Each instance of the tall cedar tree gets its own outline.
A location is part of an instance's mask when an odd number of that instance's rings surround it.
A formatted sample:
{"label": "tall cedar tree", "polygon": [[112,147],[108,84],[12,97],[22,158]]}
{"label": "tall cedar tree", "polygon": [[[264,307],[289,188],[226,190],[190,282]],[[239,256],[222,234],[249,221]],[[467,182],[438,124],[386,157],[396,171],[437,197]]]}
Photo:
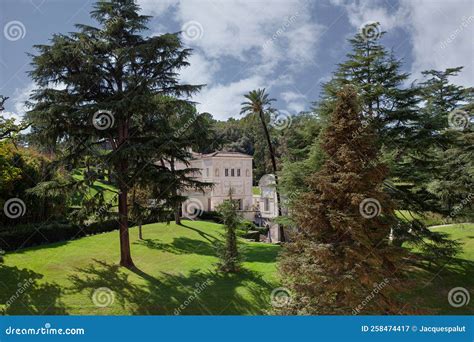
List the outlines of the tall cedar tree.
{"label": "tall cedar tree", "polygon": [[[362,313],[396,314],[400,308],[394,296],[399,287],[397,278],[401,264],[401,250],[388,244],[388,237],[393,219],[393,204],[388,195],[382,191],[382,183],[387,174],[387,168],[377,162],[378,151],[375,141],[376,137],[370,128],[364,128],[357,101],[357,93],[351,88],[346,87],[339,93],[337,102],[329,124],[323,136],[322,147],[329,157],[320,170],[312,175],[309,180],[310,191],[304,194],[296,201],[293,213],[298,226],[289,243],[285,244],[283,253],[280,259],[280,272],[292,295],[292,300],[284,307],[279,309],[280,313],[293,314],[349,314],[362,303],[374,288],[374,284],[386,284],[380,292],[363,307]],[[361,215],[359,207],[363,200],[371,198],[379,201],[382,209],[379,215],[372,218],[367,218]],[[366,164],[360,159],[360,153],[373,163]],[[356,136],[352,132],[361,132]]]}
{"label": "tall cedar tree", "polygon": [[[161,95],[179,98],[187,98],[199,90],[200,86],[178,84],[177,72],[188,65],[190,50],[183,47],[177,34],[167,34],[145,38],[142,34],[150,17],[139,14],[139,8],[133,0],[97,1],[91,15],[101,26],[76,25],[78,31],[70,34],[55,34],[51,40],[51,45],[36,45],[39,55],[33,56],[32,76],[39,86],[32,98],[35,104],[29,116],[34,123],[33,133],[40,137],[43,143],[51,145],[60,143],[62,151],[56,153],[71,165],[77,165],[79,160],[87,155],[93,156],[97,163],[112,167],[114,184],[119,190],[120,265],[128,267],[134,267],[131,255],[128,228],[128,192],[139,175],[153,184],[153,179],[160,178],[167,170],[155,162],[161,159],[163,150],[169,143],[167,132],[162,129],[162,116],[157,113],[156,97]],[[97,146],[111,146],[111,153],[97,153]],[[179,158],[186,159],[186,151],[176,151]]]}

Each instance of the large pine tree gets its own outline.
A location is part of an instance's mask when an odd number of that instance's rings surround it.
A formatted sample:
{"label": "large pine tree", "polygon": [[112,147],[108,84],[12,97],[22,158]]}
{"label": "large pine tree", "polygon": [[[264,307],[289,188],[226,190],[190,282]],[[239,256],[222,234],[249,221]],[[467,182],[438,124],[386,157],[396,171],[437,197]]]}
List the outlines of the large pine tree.
{"label": "large pine tree", "polygon": [[[177,79],[178,70],[188,65],[187,59],[191,51],[183,47],[177,34],[167,34],[149,37],[143,35],[149,16],[139,15],[139,8],[133,0],[97,1],[91,14],[100,26],[75,25],[79,31],[68,34],[54,34],[49,45],[35,46],[39,53],[33,56],[33,70],[31,74],[39,87],[33,97],[35,105],[28,115],[34,124],[33,131],[43,144],[60,146],[56,154],[73,166],[86,156],[91,156],[96,163],[112,170],[112,179],[119,190],[118,206],[120,235],[121,265],[128,267],[133,266],[130,248],[128,228],[128,192],[136,180],[145,177],[151,183],[156,179],[161,179],[166,168],[155,162],[162,157],[170,142],[162,124],[163,115],[156,103],[157,96],[163,96],[187,98],[200,89],[200,86],[180,84]],[[96,151],[106,146],[107,153]]]}
{"label": "large pine tree", "polygon": [[[280,268],[281,274],[292,295],[292,300],[279,310],[283,313],[292,314],[349,314],[355,310],[365,313],[376,313],[381,314],[398,313],[399,307],[394,297],[397,288],[401,254],[399,249],[390,245],[388,239],[391,224],[393,220],[393,204],[387,194],[382,191],[382,183],[387,175],[387,167],[377,162],[378,149],[376,145],[376,137],[370,127],[363,127],[362,117],[357,100],[357,94],[353,88],[346,87],[339,94],[328,126],[323,136],[322,147],[328,157],[320,171],[313,174],[309,180],[309,191],[305,193],[296,201],[293,212],[298,227],[291,240],[284,247],[284,252],[280,259]],[[374,289],[375,284],[381,291],[370,301],[364,300]],[[362,153],[370,163],[366,163],[358,157]]]}

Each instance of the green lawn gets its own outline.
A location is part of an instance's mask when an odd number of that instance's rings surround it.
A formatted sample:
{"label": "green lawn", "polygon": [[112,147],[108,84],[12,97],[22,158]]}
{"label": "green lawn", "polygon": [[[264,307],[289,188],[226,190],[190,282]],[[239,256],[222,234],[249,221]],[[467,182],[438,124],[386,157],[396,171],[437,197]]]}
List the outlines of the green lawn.
{"label": "green lawn", "polygon": [[[134,314],[172,314],[183,304],[180,314],[265,314],[269,308],[271,291],[279,285],[275,262],[280,246],[260,243],[244,242],[246,259],[243,274],[227,276],[216,274],[214,265],[216,261],[214,243],[223,229],[219,224],[206,222],[184,221],[184,226],[160,223],[144,226],[144,241],[137,240],[137,228],[131,228],[132,252],[138,270],[130,271],[119,267],[118,231],[83,238],[78,240],[31,248],[5,256],[5,263],[0,266],[0,303],[6,303],[18,292],[19,284],[30,278],[32,282],[11,306],[0,306],[8,314],[101,314],[105,315]],[[450,234],[452,238],[459,239],[463,242],[464,251],[453,264],[440,267],[430,266],[420,261],[406,265],[415,284],[410,286],[409,295],[404,299],[407,305],[435,314],[474,314],[474,298],[468,306],[457,308],[451,307],[447,300],[449,290],[455,287],[465,287],[474,297],[474,224],[435,228]],[[92,300],[94,289],[107,288],[113,291],[114,302],[106,307],[97,307]],[[198,288],[201,292],[197,298],[190,299]]]}
{"label": "green lawn", "polygon": [[[271,291],[277,286],[275,262],[279,247],[275,245],[245,242],[245,271],[237,276],[224,276],[214,273],[216,260],[214,242],[222,231],[221,226],[216,223],[184,221],[185,226],[167,225],[163,223],[144,226],[144,241],[139,241],[137,228],[131,228],[132,253],[138,270],[130,271],[116,266],[119,259],[118,231],[83,238],[78,240],[33,248],[5,256],[5,263],[0,268],[0,303],[5,303],[17,292],[19,283],[31,278],[33,283],[6,310],[6,314],[101,314],[105,315],[134,314],[171,314],[199,288],[203,289],[198,298],[189,302],[180,314],[262,314],[269,308]],[[102,308],[95,306],[91,298],[95,289],[105,287],[111,289],[115,295],[113,305]]]}
{"label": "green lawn", "polygon": [[[462,252],[453,260],[448,264],[438,266],[430,265],[426,262],[417,262],[411,269],[412,278],[418,285],[414,287],[406,300],[408,305],[413,308],[429,309],[431,313],[436,314],[457,315],[466,314],[470,315],[474,314],[474,224],[471,223],[467,224],[461,224],[432,228],[435,231],[448,233],[450,238],[462,242]],[[448,292],[455,287],[463,287],[470,293],[471,299],[470,303],[466,306],[455,308],[448,304]]]}

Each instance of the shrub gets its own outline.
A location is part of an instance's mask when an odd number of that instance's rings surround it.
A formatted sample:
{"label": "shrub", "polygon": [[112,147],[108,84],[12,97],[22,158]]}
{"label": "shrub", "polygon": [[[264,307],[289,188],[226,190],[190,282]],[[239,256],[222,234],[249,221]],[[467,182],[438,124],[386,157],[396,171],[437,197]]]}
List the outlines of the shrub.
{"label": "shrub", "polygon": [[0,249],[8,251],[17,250],[17,249],[41,245],[75,239],[89,235],[94,235],[119,229],[117,220],[107,220],[109,221],[96,222],[86,225],[79,225],[66,222],[56,222],[45,224],[26,224],[9,227],[4,227],[0,228]]}

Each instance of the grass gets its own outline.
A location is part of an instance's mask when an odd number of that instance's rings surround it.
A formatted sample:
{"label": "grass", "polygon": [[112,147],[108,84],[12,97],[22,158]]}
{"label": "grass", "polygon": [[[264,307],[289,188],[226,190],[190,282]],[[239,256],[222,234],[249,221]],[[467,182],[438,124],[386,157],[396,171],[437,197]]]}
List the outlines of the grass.
{"label": "grass", "polygon": [[[97,314],[102,315],[139,314],[174,314],[175,310],[186,303],[180,314],[263,314],[269,307],[271,290],[277,286],[275,261],[279,248],[275,245],[244,242],[246,260],[244,264],[245,271],[238,275],[225,276],[214,273],[216,261],[214,243],[222,231],[221,226],[216,223],[184,221],[184,226],[161,223],[144,226],[144,240],[138,240],[137,228],[131,228],[132,253],[137,270],[131,271],[119,267],[118,231],[87,237],[77,240],[22,250],[16,253],[6,255],[4,265],[0,267],[0,303],[7,303],[20,288],[18,284],[30,278],[33,284],[27,286],[23,294],[8,307],[3,307],[7,314]],[[92,300],[94,291],[100,288],[112,289],[115,298],[111,305],[103,308],[97,307]],[[196,290],[204,287],[198,298],[189,300]]]}
{"label": "grass", "polygon": [[448,301],[448,294],[450,290],[456,287],[463,287],[469,292],[471,296],[474,296],[474,224],[471,223],[467,224],[460,224],[435,228],[431,228],[435,231],[447,233],[451,239],[459,240],[462,244],[462,252],[448,263],[435,266],[423,261],[416,262],[410,270],[412,279],[416,285],[405,300],[412,308],[420,308],[423,312],[427,310],[431,313],[435,314],[456,315],[470,315],[474,314],[474,299],[468,305],[457,308],[451,306]]}
{"label": "grass", "polygon": [[417,213],[409,211],[410,210],[396,210],[395,212],[396,216],[404,220],[411,221],[415,219],[419,220],[428,226],[444,224],[445,218],[441,215],[434,213],[430,212],[426,212],[421,215]]}
{"label": "grass", "polygon": [[[172,314],[183,305],[179,314],[227,315],[231,314],[246,315],[265,314],[269,308],[271,291],[280,285],[277,277],[276,260],[280,246],[242,241],[245,248],[244,272],[237,275],[222,275],[215,273],[216,259],[214,245],[223,229],[219,224],[201,221],[184,221],[184,226],[161,223],[144,226],[144,240],[138,240],[137,228],[131,228],[132,253],[137,269],[132,271],[118,267],[119,253],[117,231],[83,238],[78,240],[25,249],[5,256],[5,263],[0,266],[0,303],[5,303],[15,297],[25,280],[31,279],[31,283],[11,306],[0,306],[8,314],[68,314],[79,315],[88,314],[111,315],[146,314]],[[474,223],[436,228],[463,242],[463,252],[449,264],[436,267],[428,264],[420,259],[408,264],[410,273],[410,292],[403,299],[408,306],[423,313],[444,314],[474,314],[474,300],[467,306],[455,308],[448,304],[448,292],[455,287],[464,287],[474,296]],[[106,307],[97,307],[92,300],[94,291],[105,287],[113,291],[113,303]]]}

